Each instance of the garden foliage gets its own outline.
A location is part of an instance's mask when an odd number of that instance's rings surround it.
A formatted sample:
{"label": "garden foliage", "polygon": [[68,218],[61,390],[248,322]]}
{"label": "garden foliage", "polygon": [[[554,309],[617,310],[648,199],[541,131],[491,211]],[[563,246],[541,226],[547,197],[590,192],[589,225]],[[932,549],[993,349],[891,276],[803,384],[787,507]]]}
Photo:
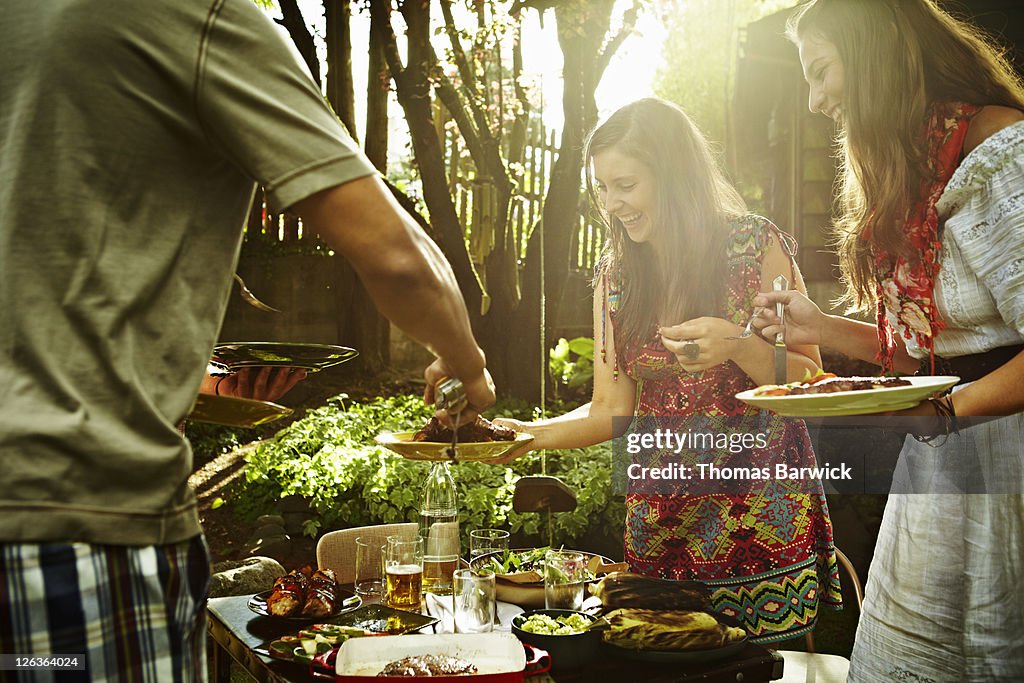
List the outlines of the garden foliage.
{"label": "garden foliage", "polygon": [[[249,452],[245,482],[230,502],[246,517],[272,512],[279,498],[299,495],[309,501],[311,517],[305,528],[311,535],[332,529],[417,520],[421,489],[431,463],[407,460],[374,443],[374,437],[380,432],[416,430],[433,414],[419,396],[396,396],[357,403],[341,394]],[[611,447],[606,443],[589,449],[548,452],[546,474],[558,476],[578,494],[577,510],[551,515],[551,542],[604,551],[616,555],[620,552],[624,507],[622,499],[611,496]],[[518,542],[548,542],[547,517],[535,513],[519,514],[512,511],[511,504],[515,483],[520,476],[542,473],[542,456],[533,452],[508,466],[461,462],[451,467],[459,492],[461,527],[464,535],[476,528],[508,528]],[[506,404],[495,412],[495,416],[529,418],[529,408],[523,404]]]}

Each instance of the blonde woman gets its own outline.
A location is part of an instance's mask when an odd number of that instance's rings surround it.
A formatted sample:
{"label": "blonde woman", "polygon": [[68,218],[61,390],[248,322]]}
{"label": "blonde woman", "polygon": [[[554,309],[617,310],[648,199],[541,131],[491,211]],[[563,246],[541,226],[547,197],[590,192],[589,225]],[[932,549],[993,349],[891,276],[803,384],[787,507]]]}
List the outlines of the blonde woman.
{"label": "blonde woman", "polygon": [[[850,681],[1024,681],[1024,616],[1019,595],[1024,571],[1024,345],[1024,88],[996,47],[974,28],[942,11],[932,0],[814,0],[800,9],[789,24],[810,90],[810,108],[837,121],[843,165],[841,214],[834,232],[849,300],[857,308],[878,310],[875,326],[824,314],[800,292],[758,296],[756,304],[787,303],[786,339],[832,347],[852,357],[878,361],[885,370],[958,375],[963,379],[953,393],[899,414],[915,437],[906,439],[878,538],[852,658]],[[770,335],[779,329],[774,315],[767,312],[757,326]]]}

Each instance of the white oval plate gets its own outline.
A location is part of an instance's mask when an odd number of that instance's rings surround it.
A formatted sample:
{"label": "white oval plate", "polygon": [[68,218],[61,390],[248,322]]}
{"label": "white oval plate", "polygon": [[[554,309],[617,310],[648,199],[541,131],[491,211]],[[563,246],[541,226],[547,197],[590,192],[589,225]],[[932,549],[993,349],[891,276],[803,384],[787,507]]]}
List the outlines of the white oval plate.
{"label": "white oval plate", "polygon": [[904,378],[911,382],[911,386],[904,386],[822,394],[806,394],[791,396],[755,396],[756,388],[736,394],[736,398],[757,407],[773,411],[783,416],[798,417],[811,417],[865,415],[907,409],[915,406],[927,398],[940,393],[958,383],[961,378],[954,376],[912,376]]}

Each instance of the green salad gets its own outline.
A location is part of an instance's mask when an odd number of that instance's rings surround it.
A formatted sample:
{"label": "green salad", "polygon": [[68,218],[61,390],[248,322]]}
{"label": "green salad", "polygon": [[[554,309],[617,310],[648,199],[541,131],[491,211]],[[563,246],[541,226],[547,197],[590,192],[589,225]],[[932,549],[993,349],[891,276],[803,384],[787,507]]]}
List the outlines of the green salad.
{"label": "green salad", "polygon": [[591,620],[578,612],[567,616],[559,616],[554,618],[545,614],[535,614],[530,616],[518,626],[520,630],[531,633],[545,635],[569,635],[581,633],[590,626]]}

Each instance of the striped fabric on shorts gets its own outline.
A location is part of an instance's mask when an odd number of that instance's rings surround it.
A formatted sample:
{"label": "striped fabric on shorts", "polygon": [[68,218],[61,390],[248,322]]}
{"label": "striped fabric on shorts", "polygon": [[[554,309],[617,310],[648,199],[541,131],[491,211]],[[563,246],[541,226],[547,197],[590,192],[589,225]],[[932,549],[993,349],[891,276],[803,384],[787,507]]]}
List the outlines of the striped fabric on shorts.
{"label": "striped fabric on shorts", "polygon": [[198,536],[180,543],[160,546],[128,546],[52,543],[0,544],[0,653],[31,656],[58,655],[84,655],[85,669],[77,671],[0,671],[0,683],[102,681],[187,683],[206,680],[206,595],[210,574],[210,560],[204,537]]}

